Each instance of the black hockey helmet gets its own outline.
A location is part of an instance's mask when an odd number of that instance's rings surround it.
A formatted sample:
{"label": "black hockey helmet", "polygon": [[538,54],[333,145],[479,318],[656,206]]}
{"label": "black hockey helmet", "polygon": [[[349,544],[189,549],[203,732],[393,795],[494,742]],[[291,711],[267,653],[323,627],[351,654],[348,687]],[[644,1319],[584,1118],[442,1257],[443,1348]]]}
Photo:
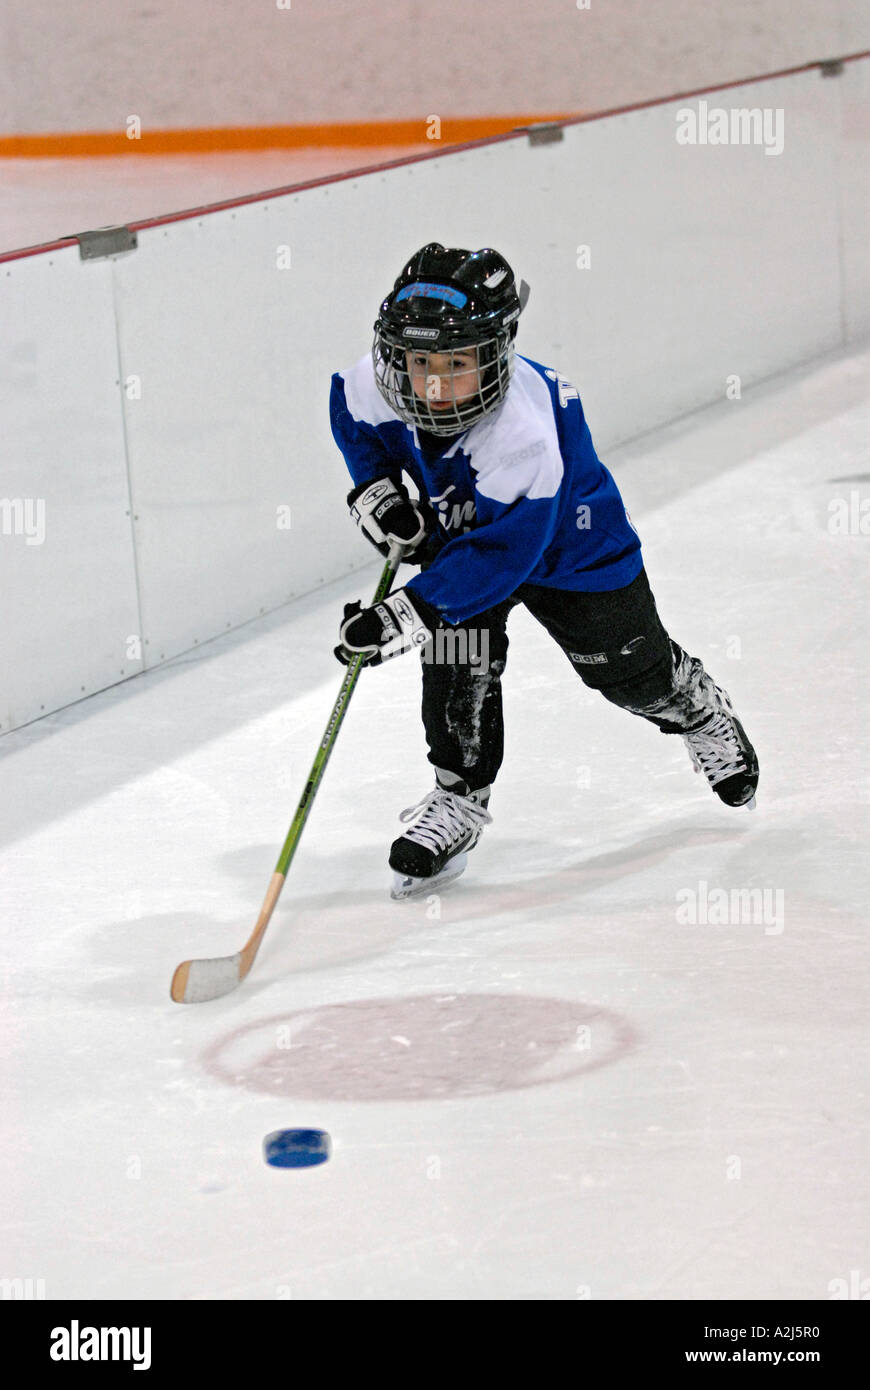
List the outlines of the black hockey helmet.
{"label": "black hockey helmet", "polygon": [[410,259],[382,304],[374,331],[373,358],[376,383],[382,396],[402,419],[437,436],[458,435],[496,408],[505,397],[512,372],[518,318],[527,301],[530,288],[522,281],[518,290],[513,271],[505,259],[490,247],[471,252],[433,242],[423,247]]}

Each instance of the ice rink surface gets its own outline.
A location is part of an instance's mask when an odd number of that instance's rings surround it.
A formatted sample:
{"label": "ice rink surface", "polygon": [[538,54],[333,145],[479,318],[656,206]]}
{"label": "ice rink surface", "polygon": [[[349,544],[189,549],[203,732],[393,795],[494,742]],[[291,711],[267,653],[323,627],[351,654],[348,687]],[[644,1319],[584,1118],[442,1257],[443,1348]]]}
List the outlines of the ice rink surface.
{"label": "ice rink surface", "polygon": [[0,158],[0,253],[49,242],[108,225],[122,225],[204,205],[298,184],[414,154],[431,152],[431,144],[370,147],[330,146],[271,150],[112,157]]}
{"label": "ice rink surface", "polygon": [[[868,1275],[867,806],[870,515],[870,365],[870,351],[834,355],[605,455],[642,537],[648,572],[666,627],[730,692],[762,761],[757,810],[727,810],[693,771],[684,745],[590,693],[525,609],[512,614],[505,694],[507,756],[490,805],[494,817],[461,880],[438,897],[402,905],[389,901],[386,856],[401,812],[432,785],[419,716],[419,661],[410,655],[362,675],[253,974],[234,994],[211,1004],[176,1006],[168,997],[172,969],[185,957],[234,953],[249,935],[343,675],[331,652],[343,602],[373,593],[378,564],[176,661],[1,739],[4,1088],[0,1236],[3,1277],[43,1279],[48,1299],[830,1299],[832,1280]],[[327,1129],[335,1150],[325,1166],[299,1172],[265,1166],[262,1136],[292,1125]],[[336,545],[350,524],[336,495]],[[595,402],[583,400],[595,439]]]}

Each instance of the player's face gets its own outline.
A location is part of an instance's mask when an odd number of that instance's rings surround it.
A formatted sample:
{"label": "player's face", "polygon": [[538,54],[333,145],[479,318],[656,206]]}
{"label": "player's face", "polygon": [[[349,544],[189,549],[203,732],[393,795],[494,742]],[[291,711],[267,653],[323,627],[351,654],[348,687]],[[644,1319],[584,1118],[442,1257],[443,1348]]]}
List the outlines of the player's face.
{"label": "player's face", "polygon": [[443,353],[419,351],[408,351],[406,355],[407,367],[414,393],[420,399],[428,402],[433,411],[445,410],[476,395],[479,389],[477,353],[476,348],[459,349]]}

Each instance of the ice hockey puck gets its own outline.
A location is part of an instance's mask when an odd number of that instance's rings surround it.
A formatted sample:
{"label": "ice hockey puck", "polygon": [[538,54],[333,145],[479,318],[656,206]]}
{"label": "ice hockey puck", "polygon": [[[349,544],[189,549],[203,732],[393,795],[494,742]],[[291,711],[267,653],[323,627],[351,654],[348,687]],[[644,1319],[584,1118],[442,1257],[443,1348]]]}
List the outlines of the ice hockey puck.
{"label": "ice hockey puck", "polygon": [[305,1167],[318,1165],[327,1161],[331,1153],[331,1140],[328,1133],[319,1129],[287,1129],[272,1132],[264,1138],[263,1147],[265,1161],[272,1166],[285,1167]]}

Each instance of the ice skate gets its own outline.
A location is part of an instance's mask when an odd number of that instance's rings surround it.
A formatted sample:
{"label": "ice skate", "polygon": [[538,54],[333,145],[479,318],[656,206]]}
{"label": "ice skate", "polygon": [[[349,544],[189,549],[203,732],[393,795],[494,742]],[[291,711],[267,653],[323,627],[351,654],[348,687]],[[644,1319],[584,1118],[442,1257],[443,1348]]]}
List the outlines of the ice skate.
{"label": "ice skate", "polygon": [[472,792],[458,776],[437,768],[436,786],[419,802],[401,813],[400,820],[406,822],[416,817],[413,827],[393,842],[388,861],[394,874],[390,897],[398,901],[439,890],[459,877],[465,868],[468,853],[477,843],[485,826],[492,819],[487,810],[490,792],[489,786]]}
{"label": "ice skate", "polygon": [[716,686],[715,690],[721,706],[698,727],[682,735],[686,743],[696,772],[703,772],[713,790],[727,806],[755,808],[755,793],[759,777],[757,756],[741,724],[734,714],[727,692]]}

